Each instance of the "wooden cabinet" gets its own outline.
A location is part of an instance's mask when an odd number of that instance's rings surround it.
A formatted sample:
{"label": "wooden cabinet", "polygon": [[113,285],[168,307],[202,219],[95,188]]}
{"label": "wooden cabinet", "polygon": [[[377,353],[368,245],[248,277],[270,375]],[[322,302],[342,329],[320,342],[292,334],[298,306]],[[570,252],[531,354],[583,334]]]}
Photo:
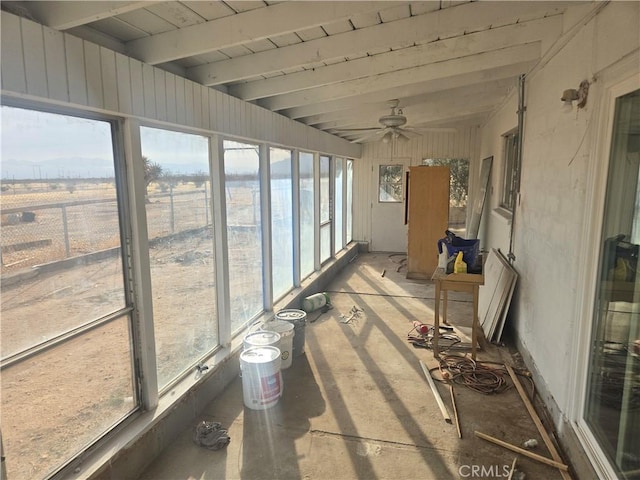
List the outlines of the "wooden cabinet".
{"label": "wooden cabinet", "polygon": [[450,171],[449,167],[439,166],[418,166],[409,168],[407,204],[408,239],[407,264],[407,278],[430,279],[438,265],[438,256],[437,241],[445,236],[445,232],[448,228],[449,206]]}

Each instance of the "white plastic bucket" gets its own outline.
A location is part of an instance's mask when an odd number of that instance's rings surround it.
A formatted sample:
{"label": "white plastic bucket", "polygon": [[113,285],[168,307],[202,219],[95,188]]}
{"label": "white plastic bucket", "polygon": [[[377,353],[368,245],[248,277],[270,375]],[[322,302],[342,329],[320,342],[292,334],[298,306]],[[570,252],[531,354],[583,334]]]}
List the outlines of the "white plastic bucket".
{"label": "white plastic bucket", "polygon": [[251,347],[241,353],[240,358],[244,404],[248,408],[255,410],[262,410],[275,406],[282,394],[283,385],[281,371],[280,350],[275,347],[267,346],[265,347]]}
{"label": "white plastic bucket", "polygon": [[281,338],[280,334],[275,331],[258,330],[258,331],[253,332],[246,335],[243,340],[243,349],[245,350],[252,347],[259,347],[270,346],[280,348]]}
{"label": "white plastic bucket", "polygon": [[279,320],[283,320],[293,324],[295,333],[292,352],[294,357],[298,357],[304,353],[305,341],[305,331],[307,316],[305,311],[294,309],[284,309],[276,313],[275,318]]}
{"label": "white plastic bucket", "polygon": [[275,319],[264,324],[262,328],[267,331],[276,332],[280,335],[280,343],[279,347],[281,352],[281,359],[282,361],[281,368],[286,369],[291,367],[293,355],[292,355],[294,335],[294,324],[287,321]]}

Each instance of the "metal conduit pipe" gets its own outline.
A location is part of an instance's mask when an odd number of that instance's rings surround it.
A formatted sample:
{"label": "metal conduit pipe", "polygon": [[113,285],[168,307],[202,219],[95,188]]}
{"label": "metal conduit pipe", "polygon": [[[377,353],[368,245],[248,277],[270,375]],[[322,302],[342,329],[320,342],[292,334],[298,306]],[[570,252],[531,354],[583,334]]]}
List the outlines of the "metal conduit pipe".
{"label": "metal conduit pipe", "polygon": [[508,260],[512,265],[516,258],[516,257],[513,251],[514,239],[514,233],[516,216],[517,204],[519,204],[520,184],[520,180],[522,165],[523,133],[524,129],[524,114],[526,110],[526,107],[524,103],[525,87],[525,75],[523,74],[519,76],[518,93],[518,108],[517,113],[518,117],[517,134],[517,170],[515,174],[515,188],[516,200],[513,208],[511,222],[509,252],[507,256]]}

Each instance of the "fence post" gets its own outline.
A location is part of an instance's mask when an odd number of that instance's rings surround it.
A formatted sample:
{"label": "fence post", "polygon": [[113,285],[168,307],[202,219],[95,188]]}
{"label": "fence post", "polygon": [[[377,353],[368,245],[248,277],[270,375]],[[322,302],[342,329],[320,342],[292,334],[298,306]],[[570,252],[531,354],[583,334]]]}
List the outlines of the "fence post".
{"label": "fence post", "polygon": [[207,186],[207,182],[205,182],[204,187],[205,208],[205,225],[209,225],[209,216],[208,201]]}
{"label": "fence post", "polygon": [[173,187],[172,183],[169,183],[170,191],[170,228],[172,235],[174,232],[174,204],[173,191]]}
{"label": "fence post", "polygon": [[62,211],[63,226],[64,238],[66,258],[70,258],[70,248],[69,237],[67,217],[66,206],[62,205],[61,209]]}

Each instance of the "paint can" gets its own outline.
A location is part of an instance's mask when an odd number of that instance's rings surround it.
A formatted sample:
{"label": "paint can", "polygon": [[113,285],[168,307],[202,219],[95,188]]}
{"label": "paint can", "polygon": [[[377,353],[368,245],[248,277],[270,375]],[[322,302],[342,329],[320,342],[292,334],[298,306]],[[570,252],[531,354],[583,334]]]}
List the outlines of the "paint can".
{"label": "paint can", "polygon": [[302,310],[305,312],[310,313],[321,308],[330,303],[329,297],[327,293],[317,293],[303,299],[302,304]]}
{"label": "paint can", "polygon": [[277,332],[280,336],[280,343],[279,347],[281,352],[281,359],[282,361],[281,368],[286,369],[290,367],[292,363],[292,358],[293,342],[295,334],[294,330],[295,326],[291,322],[275,319],[265,323],[262,328],[267,331],[272,332]]}
{"label": "paint can", "polygon": [[279,348],[281,341],[281,337],[279,333],[272,331],[259,330],[250,333],[245,336],[243,340],[243,349],[245,350],[252,347],[257,347],[270,346]]}
{"label": "paint can", "polygon": [[307,316],[305,311],[294,309],[287,309],[277,312],[275,318],[278,320],[288,321],[294,325],[294,332],[292,353],[294,357],[304,354],[305,336],[305,332]]}
{"label": "paint can", "polygon": [[255,410],[262,410],[274,406],[282,395],[283,385],[281,371],[280,349],[270,346],[263,347],[251,347],[241,353],[240,360],[244,405],[248,408]]}

